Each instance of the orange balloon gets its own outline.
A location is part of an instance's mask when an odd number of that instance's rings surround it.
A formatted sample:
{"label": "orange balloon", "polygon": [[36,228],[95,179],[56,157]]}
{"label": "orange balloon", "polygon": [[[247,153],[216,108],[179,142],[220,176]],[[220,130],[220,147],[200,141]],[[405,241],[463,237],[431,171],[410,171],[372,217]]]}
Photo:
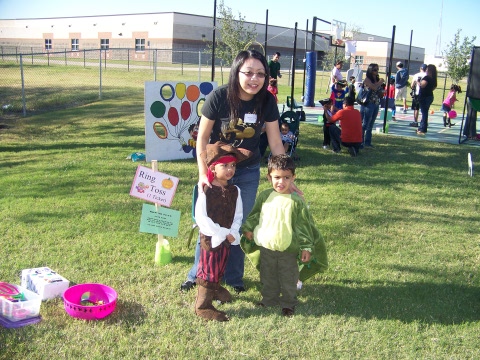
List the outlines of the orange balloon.
{"label": "orange balloon", "polygon": [[186,94],[188,100],[193,102],[197,100],[198,99],[200,95],[200,91],[197,85],[191,85],[187,87]]}
{"label": "orange balloon", "polygon": [[433,115],[434,114],[434,110],[431,110],[430,113],[431,114]]}

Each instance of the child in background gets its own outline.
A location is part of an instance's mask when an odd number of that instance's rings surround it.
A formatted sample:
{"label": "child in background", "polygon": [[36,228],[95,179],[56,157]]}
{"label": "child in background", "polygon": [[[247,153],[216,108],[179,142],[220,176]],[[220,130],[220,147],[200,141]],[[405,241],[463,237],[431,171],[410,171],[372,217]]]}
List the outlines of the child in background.
{"label": "child in background", "polygon": [[382,84],[382,88],[384,89],[385,95],[381,100],[381,108],[385,108],[387,112],[389,110],[387,109],[392,109],[392,121],[396,121],[395,115],[396,115],[395,93],[396,92],[395,87],[395,77],[390,77],[389,82],[388,95],[386,91],[387,86],[384,84]]}
{"label": "child in background", "polygon": [[280,129],[282,141],[286,153],[288,152],[289,146],[293,144],[294,136],[294,135],[290,130],[289,126],[287,123],[283,122]]}
{"label": "child in background", "polygon": [[453,84],[452,84],[449,92],[447,96],[443,102],[442,105],[441,111],[445,112],[444,113],[443,118],[444,127],[448,126],[450,127],[456,124],[452,124],[449,116],[449,112],[451,111],[454,106],[454,103],[457,101],[456,96],[457,93],[461,93],[462,91],[460,86]]}
{"label": "child in background", "polygon": [[195,208],[195,219],[200,231],[200,254],[196,282],[198,286],[198,292],[195,304],[195,314],[207,320],[228,321],[228,316],[223,312],[216,309],[212,303],[214,299],[223,302],[231,302],[230,292],[219,284],[224,274],[231,244],[238,245],[240,241],[239,231],[243,218],[243,205],[240,194],[240,189],[235,185],[227,183],[235,174],[237,163],[246,159],[250,156],[251,152],[247,150],[234,147],[228,144],[217,142],[213,144],[207,144],[204,152],[200,155],[207,165],[207,177],[212,186],[205,185],[203,191],[198,191],[198,196]]}
{"label": "child in background", "polygon": [[[328,268],[326,248],[324,241],[318,229],[314,226],[313,219],[303,199],[296,193],[289,189],[290,185],[295,179],[295,164],[292,158],[286,154],[272,156],[269,160],[267,177],[273,187],[258,194],[253,208],[242,228],[244,235],[241,242],[242,247],[247,254],[251,254],[259,250],[260,254],[259,258],[260,280],[263,286],[261,291],[262,299],[258,306],[281,306],[283,316],[292,316],[297,302],[296,296],[298,280],[304,281],[315,274]],[[297,259],[301,262],[300,268]]]}
{"label": "child in background", "polygon": [[319,101],[320,103],[323,107],[323,132],[324,136],[323,145],[323,149],[328,149],[331,143],[330,133],[329,132],[329,128],[331,125],[327,118],[327,114],[328,114],[333,117],[333,103],[332,101],[329,97],[328,99],[324,99]]}
{"label": "child in background", "polygon": [[346,97],[352,98],[354,103],[355,102],[356,96],[355,84],[356,78],[355,76],[350,76],[349,80],[350,82],[348,86],[348,91]]}
{"label": "child in background", "polygon": [[277,83],[277,79],[273,78],[270,78],[268,87],[267,88],[268,91],[273,95],[274,95],[276,101],[278,104],[278,97],[277,99],[278,90]]}
{"label": "child in background", "polygon": [[343,101],[348,91],[344,88],[347,86],[347,82],[344,80],[338,80],[331,88],[332,90],[330,98],[331,98],[335,108],[334,112],[343,108]]}

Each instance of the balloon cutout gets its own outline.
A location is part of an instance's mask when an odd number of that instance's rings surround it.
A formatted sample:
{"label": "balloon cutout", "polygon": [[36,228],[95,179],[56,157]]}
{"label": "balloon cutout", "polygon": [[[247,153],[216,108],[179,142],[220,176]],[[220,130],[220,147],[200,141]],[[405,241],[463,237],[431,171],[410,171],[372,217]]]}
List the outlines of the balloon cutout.
{"label": "balloon cutout", "polygon": [[161,139],[166,139],[168,134],[167,130],[165,126],[165,125],[160,122],[156,122],[153,124],[153,128],[156,135]]}
{"label": "balloon cutout", "polygon": [[213,90],[213,84],[209,82],[202,82],[199,87],[202,94],[207,95]]}
{"label": "balloon cutout", "polygon": [[155,118],[161,118],[164,116],[166,109],[165,105],[163,102],[159,101],[154,101],[156,102],[153,102],[150,108],[150,110],[152,114]]}
{"label": "balloon cutout", "polygon": [[187,89],[187,99],[192,102],[197,100],[200,94],[199,88],[195,85],[190,85]]}
{"label": "balloon cutout", "polygon": [[205,101],[205,99],[203,98],[199,100],[197,104],[197,109],[196,107],[198,117],[201,117],[202,113],[201,110],[203,106],[203,104]]}
{"label": "balloon cutout", "polygon": [[179,99],[183,99],[185,95],[186,89],[186,85],[183,83],[178,83],[175,88],[175,90],[176,94]]}
{"label": "balloon cutout", "polygon": [[191,108],[190,104],[186,101],[182,103],[180,111],[181,112],[181,116],[183,120],[187,120],[189,117],[191,113]]}
{"label": "balloon cutout", "polygon": [[178,125],[179,119],[178,111],[176,108],[172,107],[168,110],[168,118],[171,125],[176,126]]}
{"label": "balloon cutout", "polygon": [[175,94],[174,93],[174,89],[172,85],[170,84],[165,84],[161,87],[160,91],[160,95],[164,101],[171,101],[173,98]]}

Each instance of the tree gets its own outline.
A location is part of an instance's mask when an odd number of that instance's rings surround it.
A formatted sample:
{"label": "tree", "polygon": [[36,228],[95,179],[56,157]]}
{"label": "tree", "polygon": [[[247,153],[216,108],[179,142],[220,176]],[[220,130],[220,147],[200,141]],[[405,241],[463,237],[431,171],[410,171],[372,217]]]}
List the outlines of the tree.
{"label": "tree", "polygon": [[[240,11],[238,14],[238,19],[237,21],[232,13],[232,9],[226,6],[222,0],[217,7],[219,15],[219,21],[217,27],[220,33],[220,39],[216,39],[216,46],[215,50],[218,58],[222,59],[226,65],[231,65],[233,61],[239,52],[246,49],[249,44],[256,42],[257,35],[255,26],[251,27],[246,26],[245,21],[245,17],[241,16]],[[210,43],[207,46],[211,51],[213,43]]]}
{"label": "tree", "polygon": [[461,41],[460,37],[461,29],[458,29],[454,37],[454,40],[450,42],[443,54],[447,68],[447,76],[449,76],[456,85],[463,78],[468,75],[470,66],[469,64],[469,60],[474,43],[477,37],[473,36],[470,40],[468,36],[462,39]]}

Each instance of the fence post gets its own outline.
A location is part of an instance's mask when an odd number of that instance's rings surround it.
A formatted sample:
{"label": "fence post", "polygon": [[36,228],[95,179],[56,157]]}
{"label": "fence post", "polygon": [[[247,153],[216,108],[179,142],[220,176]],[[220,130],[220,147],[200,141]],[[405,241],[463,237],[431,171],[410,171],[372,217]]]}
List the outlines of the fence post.
{"label": "fence post", "polygon": [[157,58],[158,56],[157,49],[154,50],[153,59],[153,63],[154,77],[154,81],[157,81]]}
{"label": "fence post", "polygon": [[127,52],[127,71],[129,72],[130,59],[129,55],[130,53],[129,49],[130,50],[128,47]]}
{"label": "fence post", "polygon": [[199,65],[198,80],[200,83],[201,79],[201,51],[199,51],[198,55]]}
{"label": "fence post", "polygon": [[34,62],[34,58],[33,47],[31,47],[31,52],[32,64],[32,66]]}
{"label": "fence post", "polygon": [[183,56],[184,52],[182,50],[181,52],[181,75],[183,75]]}
{"label": "fence post", "polygon": [[21,78],[22,96],[22,103],[23,115],[25,118],[26,114],[26,106],[25,91],[24,80],[23,61],[22,54],[20,54],[20,62]]}
{"label": "fence post", "polygon": [[65,47],[64,51],[65,57],[65,66],[67,66],[67,52]]}
{"label": "fence post", "polygon": [[101,101],[102,95],[102,63],[102,49],[100,49],[99,60],[99,98]]}

